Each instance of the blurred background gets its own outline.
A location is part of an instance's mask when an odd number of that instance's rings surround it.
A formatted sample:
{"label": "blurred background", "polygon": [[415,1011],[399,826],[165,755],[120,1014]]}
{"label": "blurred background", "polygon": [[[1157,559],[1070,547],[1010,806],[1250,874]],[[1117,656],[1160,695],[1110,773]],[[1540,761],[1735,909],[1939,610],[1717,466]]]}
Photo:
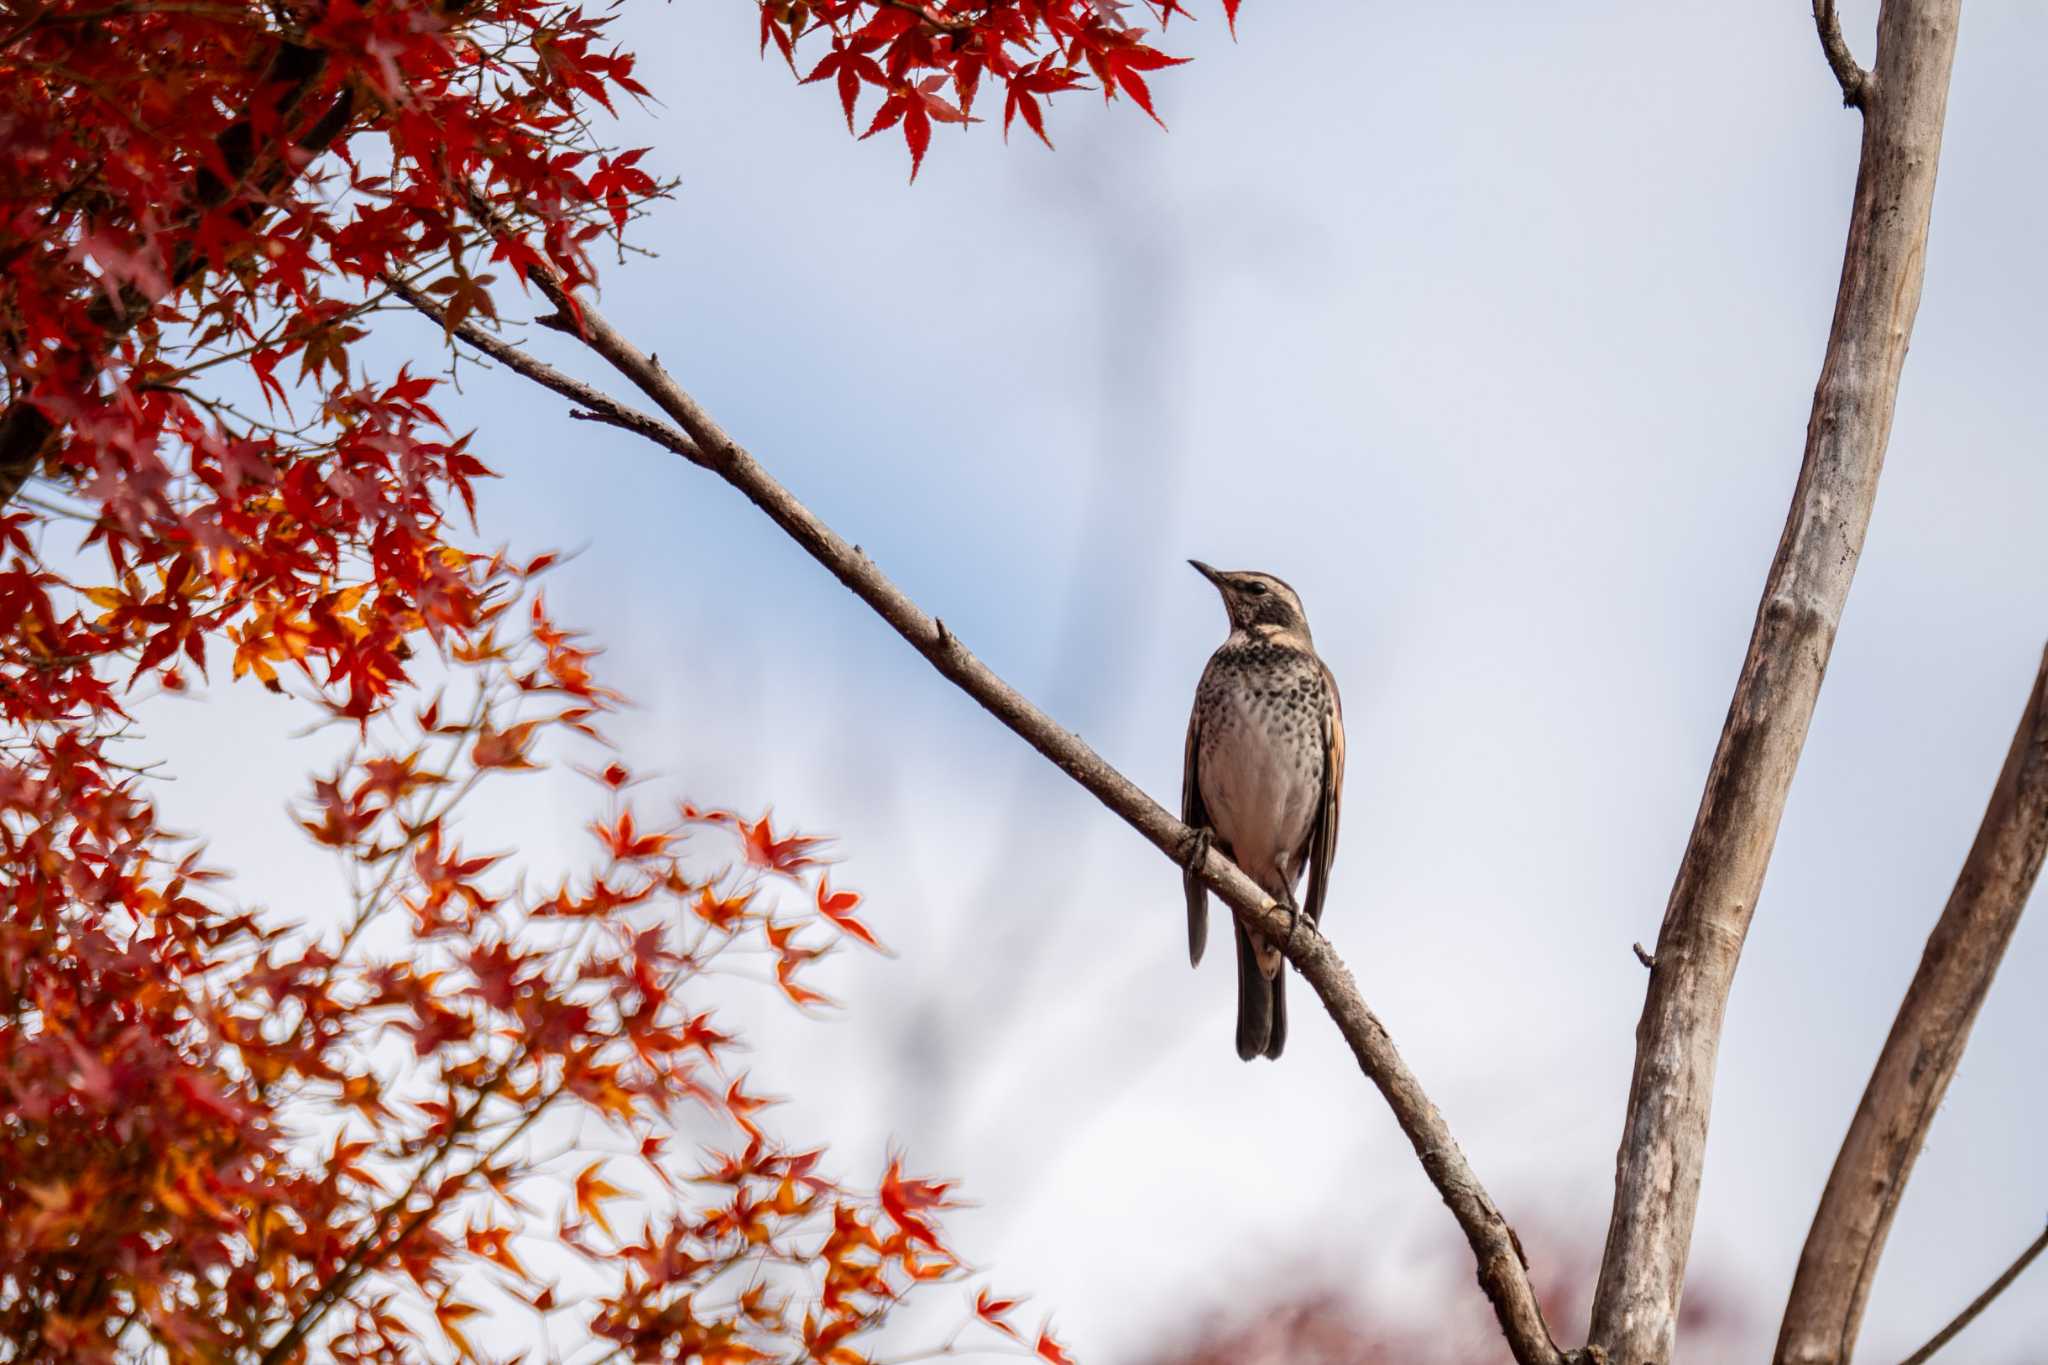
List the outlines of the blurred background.
{"label": "blurred background", "polygon": [[[940,129],[916,185],[896,134],[854,143],[831,93],[758,56],[752,3],[629,8],[617,29],[661,103],[627,113],[618,138],[682,184],[607,277],[603,305],[775,473],[1000,672],[1171,807],[1192,687],[1225,622],[1188,556],[1289,579],[1345,692],[1351,760],[1327,929],[1522,1238],[1575,1343],[1604,1228],[1644,975],[1629,944],[1653,944],[1790,494],[1834,294],[1859,140],[1799,3],[1246,3],[1235,42],[1209,3],[1162,45],[1197,60],[1151,80],[1168,134],[1130,107],[1075,94],[1053,109],[1054,153],[995,124]],[[784,1132],[831,1139],[842,1171],[873,1173],[893,1144],[979,1202],[947,1225],[1087,1361],[1502,1359],[1460,1239],[1383,1106],[1297,980],[1295,1032],[1279,1065],[1236,1061],[1229,953],[1187,970],[1177,870],[948,684],[723,484],[510,378],[468,366],[451,416],[504,478],[483,491],[484,539],[582,551],[550,584],[550,606],[609,646],[605,678],[639,703],[613,733],[676,794],[831,834],[895,959],[839,954],[817,979],[848,1007],[822,1026],[757,992],[737,1002]],[[1693,1264],[1691,1362],[1765,1354],[1814,1203],[1885,1031],[1981,814],[2048,633],[2048,411],[2041,405],[2047,130],[2036,106],[2039,6],[1973,0],[1962,29],[1923,301],[1876,516],[1729,1011]],[[2048,929],[2023,923],[1899,1214],[1863,1334],[1866,1359],[1903,1355],[1982,1288],[2048,1217],[2048,1166],[2039,1161],[2048,1027]],[[332,872],[284,810],[318,756],[291,740],[302,710],[241,687],[151,721],[172,763],[166,819],[205,831],[249,898],[317,919]],[[2048,1332],[2048,1272],[2036,1271],[1950,1350],[1958,1360],[2038,1360]],[[532,858],[572,845],[589,801],[580,783],[538,778],[494,814]],[[438,355],[433,329],[397,316],[378,333],[393,364]],[[1847,31],[1868,63],[1876,4],[1848,4]],[[1298,1318],[1316,1330],[1277,1347],[1246,1336]],[[541,333],[535,347],[594,379],[593,362]]]}

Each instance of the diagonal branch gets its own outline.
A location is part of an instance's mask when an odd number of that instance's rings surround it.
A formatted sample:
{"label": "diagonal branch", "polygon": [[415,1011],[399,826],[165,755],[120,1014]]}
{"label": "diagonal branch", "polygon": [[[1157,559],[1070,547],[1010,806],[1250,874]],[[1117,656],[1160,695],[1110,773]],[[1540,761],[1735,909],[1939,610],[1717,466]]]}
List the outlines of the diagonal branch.
{"label": "diagonal branch", "polygon": [[1777,1365],[1817,1365],[1850,1359],[1892,1219],[1981,1006],[2048,854],[2048,651],[2043,659],[1982,822],[1865,1090],[1819,1203],[1789,1296],[1775,1357]]}
{"label": "diagonal branch", "polygon": [[2048,1230],[2044,1230],[1998,1278],[1954,1319],[1924,1345],[1904,1361],[1901,1365],[1924,1365],[1944,1346],[1963,1330],[2020,1276],[2048,1247]]}
{"label": "diagonal branch", "polygon": [[386,287],[412,307],[441,324],[444,331],[523,376],[572,401],[572,417],[619,427],[667,448],[699,467],[712,467],[690,438],[670,424],[622,403],[592,385],[568,375],[532,357],[520,347],[468,321],[451,323],[444,308],[398,276],[387,273],[380,278]]}
{"label": "diagonal branch", "polygon": [[1857,64],[1842,33],[1836,0],[1813,0],[1814,19],[1823,50],[1842,90],[1844,106],[1860,108],[1864,103],[1872,75]]}
{"label": "diagonal branch", "polygon": [[[676,425],[633,411],[464,324],[450,329],[440,308],[412,290],[405,295],[415,308],[517,371],[617,425],[639,432],[715,473],[753,503],[884,620],[942,674],[1177,863],[1191,852],[1194,834],[1074,734],[1063,728],[978,659],[942,622],[926,614],[856,547],[845,541],[767,472],[655,363],[608,323],[587,298],[572,300],[554,279],[535,270],[528,275],[559,310],[543,322],[579,338],[617,369]],[[1286,951],[1335,1021],[1365,1076],[1378,1088],[1474,1251],[1478,1277],[1519,1365],[1567,1365],[1544,1320],[1517,1237],[1471,1170],[1447,1125],[1364,1000],[1351,973],[1327,939],[1303,923]],[[1200,868],[1204,880],[1244,921],[1276,942],[1288,941],[1290,916],[1230,861],[1211,849]]]}
{"label": "diagonal branch", "polygon": [[1876,73],[1865,92],[1863,144],[1834,318],[1810,417],[1801,471],[1700,806],[1655,947],[1617,1163],[1616,1194],[1593,1307],[1591,1343],[1626,1365],[1670,1361],[1700,1186],[1719,1042],[1727,1000],[1870,519],[1912,326],[1918,306],[1960,0],[1886,0],[1881,11]]}

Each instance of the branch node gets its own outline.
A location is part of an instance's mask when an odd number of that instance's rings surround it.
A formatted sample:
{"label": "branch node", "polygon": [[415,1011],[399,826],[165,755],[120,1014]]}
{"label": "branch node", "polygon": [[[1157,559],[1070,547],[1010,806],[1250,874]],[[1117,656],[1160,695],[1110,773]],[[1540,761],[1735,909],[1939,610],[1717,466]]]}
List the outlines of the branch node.
{"label": "branch node", "polygon": [[1655,970],[1656,962],[1656,957],[1644,949],[1640,942],[1636,942],[1631,945],[1634,953],[1641,964],[1647,969]]}
{"label": "branch node", "polygon": [[580,335],[573,321],[563,312],[558,310],[536,317],[534,320],[537,325],[573,336]]}
{"label": "branch node", "polygon": [[1871,75],[1857,64],[1842,33],[1835,0],[1813,0],[1813,10],[1817,29],[1824,53],[1841,87],[1844,107],[1864,108],[1872,80]]}

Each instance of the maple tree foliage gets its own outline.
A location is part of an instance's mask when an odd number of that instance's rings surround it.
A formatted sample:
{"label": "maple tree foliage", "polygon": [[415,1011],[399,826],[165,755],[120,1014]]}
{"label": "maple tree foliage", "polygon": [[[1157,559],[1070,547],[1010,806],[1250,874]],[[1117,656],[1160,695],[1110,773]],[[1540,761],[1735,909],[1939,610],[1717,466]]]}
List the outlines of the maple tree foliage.
{"label": "maple tree foliage", "polygon": [[[953,1188],[890,1162],[863,1187],[840,1181],[818,1147],[785,1146],[766,1122],[766,1084],[734,1066],[735,1035],[696,988],[741,963],[797,1008],[827,1006],[806,969],[841,944],[878,948],[855,892],[831,882],[817,842],[729,812],[646,801],[622,755],[595,768],[590,867],[546,890],[463,820],[475,793],[595,743],[618,698],[592,676],[592,650],[548,614],[534,584],[551,562],[474,549],[475,483],[490,471],[445,414],[438,365],[373,374],[359,345],[406,289],[434,297],[448,321],[496,324],[499,298],[541,270],[574,292],[665,185],[597,131],[617,100],[647,95],[602,15],[562,0],[38,0],[0,12],[0,875],[0,1338],[12,1360],[379,1360],[473,1353],[481,1284],[515,1296],[606,1358],[856,1363],[905,1293],[967,1276],[939,1225]],[[916,174],[935,122],[969,122],[984,77],[1040,138],[1045,100],[1089,82],[1154,112],[1144,73],[1172,64],[1111,0],[823,0],[761,6],[762,44],[836,86],[850,125],[863,89],[881,96],[867,132],[901,128]],[[333,851],[350,894],[345,923],[291,922],[243,908],[197,846],[162,829],[137,752],[154,699],[198,681],[286,691],[357,739],[294,807],[307,837]],[[985,1285],[961,1294],[960,1324],[1021,1355],[1066,1362],[1061,1342]],[[573,1113],[596,1119],[605,1147],[542,1153],[534,1137]]]}
{"label": "maple tree foliage", "polygon": [[[929,147],[933,125],[971,122],[984,78],[1001,86],[1005,133],[1017,119],[1050,147],[1044,106],[1054,95],[1095,85],[1107,101],[1126,96],[1157,121],[1159,117],[1144,73],[1181,63],[1147,42],[1151,31],[1132,22],[1130,11],[1147,14],[1162,28],[1187,10],[1174,0],[1030,0],[760,0],[760,45],[776,49],[795,71],[799,50],[824,49],[803,75],[804,82],[833,82],[850,132],[856,129],[856,108],[866,92],[880,97],[861,137],[900,127],[916,174]],[[1224,0],[1225,14],[1234,25],[1240,0]]]}
{"label": "maple tree foliage", "polygon": [[[894,1159],[864,1191],[835,1182],[819,1148],[790,1149],[765,1124],[771,1097],[731,1061],[736,1037],[692,996],[699,978],[763,957],[780,992],[800,1006],[827,1003],[803,972],[841,941],[877,946],[853,892],[830,885],[817,839],[682,804],[654,820],[616,757],[588,775],[600,794],[588,869],[554,885],[507,884],[501,856],[475,852],[457,817],[479,788],[541,767],[552,737],[591,740],[616,698],[592,680],[589,651],[551,621],[522,570],[494,557],[471,562],[478,628],[450,646],[444,684],[415,708],[387,708],[297,806],[302,828],[355,873],[352,913],[333,935],[210,908],[199,857],[117,856],[110,842],[146,831],[147,807],[130,798],[67,809],[76,789],[15,790],[9,816],[38,801],[35,820],[6,827],[23,855],[99,884],[69,890],[78,911],[25,920],[18,895],[7,924],[9,1025],[0,1035],[8,1219],[0,1223],[1,1333],[19,1358],[98,1359],[148,1339],[174,1359],[293,1359],[314,1340],[326,1359],[399,1360],[429,1331],[468,1357],[480,1285],[498,1285],[542,1316],[575,1315],[590,1340],[632,1359],[864,1361],[859,1344],[910,1287],[963,1277],[934,1220],[951,1202],[949,1184],[912,1177]],[[522,1141],[549,1115],[573,1109],[600,1121],[608,1137],[542,1155]],[[565,1255],[582,1262],[579,1294],[560,1292]],[[961,1313],[1002,1329],[983,1303]]]}

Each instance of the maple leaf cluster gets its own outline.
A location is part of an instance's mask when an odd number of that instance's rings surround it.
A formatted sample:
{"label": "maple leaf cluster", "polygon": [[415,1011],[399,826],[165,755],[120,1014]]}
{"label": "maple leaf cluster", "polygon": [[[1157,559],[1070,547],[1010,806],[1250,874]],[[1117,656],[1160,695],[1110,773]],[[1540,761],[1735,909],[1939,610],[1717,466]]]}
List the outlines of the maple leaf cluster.
{"label": "maple leaf cluster", "polygon": [[[0,1185],[11,1205],[0,1227],[0,1335],[18,1359],[113,1360],[150,1342],[174,1360],[415,1359],[429,1337],[470,1359],[478,1319],[518,1310],[569,1324],[629,1360],[799,1360],[854,1365],[907,1291],[967,1275],[935,1220],[953,1202],[949,1183],[911,1177],[895,1158],[867,1190],[836,1181],[819,1147],[786,1147],[763,1121],[774,1101],[732,1062],[739,1039],[700,988],[719,974],[766,979],[799,1007],[826,1003],[806,974],[841,944],[880,949],[852,891],[829,884],[822,839],[679,803],[657,819],[622,759],[587,772],[602,812],[584,828],[589,864],[548,882],[482,846],[475,794],[549,765],[551,745],[593,743],[617,698],[592,680],[591,650],[553,622],[522,568],[496,556],[472,564],[478,627],[450,649],[440,689],[419,705],[382,710],[335,770],[314,780],[295,813],[307,836],[334,852],[357,890],[344,922],[324,933],[221,907],[196,852],[165,863],[147,804],[131,791],[95,789],[92,765],[56,765],[71,783],[0,785],[0,816],[14,873],[0,946]],[[1028,1345],[1004,1319],[1012,1304],[985,1290],[960,1315],[1021,1353],[1064,1359],[1049,1335]]]}
{"label": "maple leaf cluster", "polygon": [[[1017,119],[1049,147],[1045,104],[1061,92],[1095,87],[1109,100],[1126,96],[1156,122],[1159,118],[1144,74],[1183,62],[1150,44],[1150,30],[1131,23],[1129,0],[759,0],[761,49],[773,46],[796,71],[798,50],[824,44],[825,50],[801,77],[804,82],[833,82],[850,131],[856,130],[855,110],[865,91],[881,97],[862,138],[899,127],[912,160],[913,180],[930,145],[934,124],[969,124],[984,77],[1001,86],[1005,135]],[[1163,30],[1174,16],[1188,14],[1177,0],[1143,0],[1142,9]],[[1223,0],[1226,17],[1234,27],[1240,0]]]}
{"label": "maple leaf cluster", "polygon": [[[0,491],[10,500],[30,475],[45,475],[59,494],[45,509],[7,508],[0,535],[14,559],[0,575],[0,640],[11,685],[0,690],[6,720],[30,726],[116,712],[114,661],[177,688],[220,636],[232,642],[235,670],[274,684],[279,667],[301,669],[340,714],[364,719],[404,683],[413,634],[471,626],[476,608],[461,555],[447,546],[448,508],[474,509],[474,482],[489,472],[430,402],[437,380],[404,370],[380,380],[361,372],[351,354],[396,277],[443,297],[452,320],[491,311],[489,262],[545,263],[572,285],[590,279],[588,248],[662,190],[629,153],[608,156],[591,138],[584,109],[641,93],[630,58],[603,45],[604,20],[554,0],[344,0],[203,4],[50,0],[0,29]],[[78,604],[71,580],[42,563],[33,534],[54,515],[79,519],[113,580]]]}

